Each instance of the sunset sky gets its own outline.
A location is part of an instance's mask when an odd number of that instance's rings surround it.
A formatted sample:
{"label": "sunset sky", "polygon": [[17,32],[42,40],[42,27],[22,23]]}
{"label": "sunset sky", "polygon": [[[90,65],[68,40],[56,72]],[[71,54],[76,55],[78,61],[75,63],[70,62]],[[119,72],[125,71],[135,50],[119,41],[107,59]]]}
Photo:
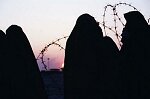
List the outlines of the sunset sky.
{"label": "sunset sky", "polygon": [[[45,45],[51,42],[56,40],[56,39],[64,36],[68,36],[71,32],[74,26],[77,19],[81,14],[88,13],[94,17],[97,21],[102,22],[102,17],[104,9],[104,6],[108,4],[112,4],[112,5],[119,2],[125,2],[131,4],[137,8],[145,17],[147,20],[150,16],[150,0],[0,0],[0,29],[4,31],[5,32],[8,27],[13,24],[16,24],[22,27],[30,42],[36,57],[37,57],[40,52]],[[59,48],[56,46],[51,46],[47,52],[46,57],[50,58],[49,63],[48,62],[45,64],[49,64],[50,68],[59,68],[63,63],[64,51]],[[65,47],[65,40],[59,43],[61,44],[61,45]],[[40,69],[43,69],[42,65],[39,65]],[[124,6],[122,9],[126,9]]]}

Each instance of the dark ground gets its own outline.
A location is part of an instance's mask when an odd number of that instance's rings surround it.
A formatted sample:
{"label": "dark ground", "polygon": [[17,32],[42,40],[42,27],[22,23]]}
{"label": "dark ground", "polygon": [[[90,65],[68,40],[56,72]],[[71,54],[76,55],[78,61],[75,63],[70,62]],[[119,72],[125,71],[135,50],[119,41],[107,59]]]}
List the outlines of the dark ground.
{"label": "dark ground", "polygon": [[63,84],[63,72],[59,71],[46,71],[48,72],[42,71],[41,73],[45,86],[46,91],[48,96],[48,99],[64,99],[63,96],[63,91],[64,93],[63,89],[64,85]]}

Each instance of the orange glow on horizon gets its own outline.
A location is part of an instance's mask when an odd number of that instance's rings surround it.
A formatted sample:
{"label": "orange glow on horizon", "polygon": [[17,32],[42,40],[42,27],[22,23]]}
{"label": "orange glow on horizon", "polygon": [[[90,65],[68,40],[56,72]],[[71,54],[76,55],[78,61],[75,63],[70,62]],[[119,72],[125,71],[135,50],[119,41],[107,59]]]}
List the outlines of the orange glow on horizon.
{"label": "orange glow on horizon", "polygon": [[64,68],[64,64],[63,62],[61,68]]}

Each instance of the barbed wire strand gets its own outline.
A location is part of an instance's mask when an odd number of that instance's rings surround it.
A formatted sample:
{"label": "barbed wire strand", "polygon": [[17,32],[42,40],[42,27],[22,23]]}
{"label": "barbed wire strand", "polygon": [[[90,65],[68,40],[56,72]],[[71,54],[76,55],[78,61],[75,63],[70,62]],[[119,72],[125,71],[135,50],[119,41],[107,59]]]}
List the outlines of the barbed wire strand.
{"label": "barbed wire strand", "polygon": [[62,49],[65,50],[65,48],[58,43],[56,43],[64,39],[68,38],[68,36],[64,36],[64,37],[58,39],[50,43],[43,48],[40,52],[36,59],[39,60],[40,58],[42,65],[43,63],[43,65],[46,71],[47,69],[47,65],[45,64],[44,57],[45,53],[51,45],[54,45],[59,47],[61,51]]}
{"label": "barbed wire strand", "polygon": [[[115,35],[118,41],[119,46],[120,46],[121,48],[122,44],[120,40],[121,40],[121,35],[119,35],[118,30],[117,22],[120,22],[123,27],[125,26],[125,25],[120,16],[118,15],[117,8],[122,5],[124,6],[128,6],[132,8],[137,11],[138,11],[137,8],[130,4],[126,3],[123,3],[121,2],[114,5],[108,4],[104,7],[103,17],[102,20],[103,18],[102,22],[98,22],[101,24],[99,25],[102,25],[104,32],[105,36],[109,35],[108,34],[106,30],[107,29],[113,32],[114,34],[115,32]],[[68,38],[68,36],[64,36],[64,37],[58,39],[46,45],[40,52],[37,58],[38,61],[40,58],[42,65],[43,63],[43,65],[46,71],[47,69],[47,65],[45,64],[44,57],[46,53],[46,52],[51,45],[54,45],[59,47],[61,51],[62,49],[65,50],[65,48],[58,43],[60,41],[64,39]],[[106,25],[106,19],[105,21],[106,15],[106,11],[107,13],[108,8],[112,8],[111,9],[113,13],[113,17],[114,27],[110,27]],[[150,18],[146,21],[149,23],[150,23]]]}
{"label": "barbed wire strand", "polygon": [[[120,22],[124,28],[125,25],[122,20],[119,16],[117,11],[117,7],[121,5],[129,6],[130,7],[134,9],[135,10],[136,10],[138,9],[130,4],[119,2],[121,3],[118,3],[114,5],[109,4],[104,7],[103,20],[102,24],[104,31],[106,37],[108,34],[106,31],[106,28],[114,32],[116,37],[118,41],[119,46],[121,47],[122,45],[121,40],[120,42],[121,37],[118,33],[117,27],[118,29],[117,24],[117,19],[119,23]],[[113,14],[114,27],[114,31],[113,28],[108,27],[106,24],[105,18],[106,16],[106,12],[108,8],[108,7],[112,8]]]}

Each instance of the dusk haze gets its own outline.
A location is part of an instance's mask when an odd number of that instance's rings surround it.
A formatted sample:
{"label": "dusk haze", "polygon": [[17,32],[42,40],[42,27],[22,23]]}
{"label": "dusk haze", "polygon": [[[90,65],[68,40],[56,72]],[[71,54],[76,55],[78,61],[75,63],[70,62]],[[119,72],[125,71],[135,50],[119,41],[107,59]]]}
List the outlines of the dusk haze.
{"label": "dusk haze", "polygon": [[[42,49],[48,44],[60,38],[65,36],[69,36],[74,26],[77,19],[81,14],[88,13],[94,17],[98,22],[102,22],[103,17],[104,7],[108,4],[113,4],[111,5],[121,2],[125,2],[129,4],[131,4],[139,10],[144,16],[147,20],[150,16],[150,0],[1,0],[0,3],[0,29],[4,31],[5,32],[8,27],[13,24],[18,25],[21,27],[29,40],[35,55],[37,58],[39,54]],[[50,46],[45,54],[45,59],[46,63],[45,63],[48,67],[48,69],[55,68],[60,68],[64,66],[64,56],[65,51],[57,46],[53,45],[51,46]],[[58,43],[65,48],[65,46],[67,38],[65,38]],[[41,70],[45,68],[43,68],[43,64],[39,61],[38,60],[39,67]],[[109,35],[114,39],[115,43],[117,41],[113,35]],[[127,13],[126,7],[123,7],[122,11],[124,9]],[[106,21],[109,23],[110,19]],[[10,61],[13,56],[12,56],[11,55]]]}

